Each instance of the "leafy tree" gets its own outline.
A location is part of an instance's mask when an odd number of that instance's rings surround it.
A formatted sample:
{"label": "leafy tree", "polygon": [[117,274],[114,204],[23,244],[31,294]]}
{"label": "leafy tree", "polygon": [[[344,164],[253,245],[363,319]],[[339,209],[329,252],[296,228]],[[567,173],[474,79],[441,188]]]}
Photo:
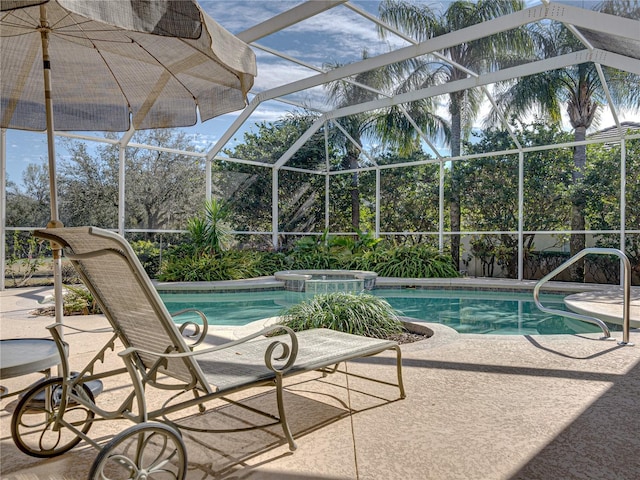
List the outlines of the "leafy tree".
{"label": "leafy tree", "polygon": [[70,154],[70,158],[61,162],[59,170],[60,212],[61,219],[66,226],[96,225],[105,228],[116,228],[118,224],[118,157],[111,154],[112,147],[101,146],[97,148],[98,155],[92,154],[89,150],[86,143],[68,140],[65,145]]}
{"label": "leafy tree", "polygon": [[640,19],[640,0],[605,0],[596,6],[597,10],[603,13],[634,19]]}
{"label": "leafy tree", "polygon": [[[385,169],[381,172],[380,201],[380,218],[382,231],[408,232],[439,231],[439,165],[434,163],[391,169]],[[413,162],[428,159],[428,156],[421,152],[403,158],[388,153],[377,160],[381,164],[387,164],[401,162]],[[425,242],[434,243],[437,239],[413,235],[408,235],[405,241]]]}
{"label": "leafy tree", "polygon": [[[570,219],[570,202],[568,188],[571,182],[571,162],[572,152],[569,148],[528,152],[524,156],[524,230],[559,230],[564,229],[568,226]],[[529,125],[523,126],[517,133],[523,146],[551,145],[570,141],[570,134],[562,130],[559,124],[551,124],[541,121],[537,121]],[[531,243],[525,246],[533,246],[533,237]]]}
{"label": "leafy tree", "polygon": [[[585,215],[589,228],[593,230],[617,230],[620,226],[620,144],[589,145],[588,150],[589,162],[585,171],[584,184],[584,191],[586,192]],[[640,176],[640,139],[634,139],[625,141],[626,155],[626,207],[625,211],[626,227],[631,229],[640,224],[640,185],[637,180]],[[625,252],[629,258],[636,275],[640,272],[640,234],[628,234],[625,238]],[[620,237],[616,234],[602,234],[595,237],[597,246],[612,248],[620,248]]]}
{"label": "leafy tree", "polygon": [[[214,187],[217,194],[222,198],[226,198],[233,213],[231,217],[234,225],[238,230],[271,230],[272,213],[271,206],[271,187],[273,178],[270,170],[263,167],[221,161],[213,164]],[[283,169],[279,171],[279,230],[306,232],[324,230],[324,176],[290,171]],[[244,142],[223,152],[230,157],[271,163],[275,163],[289,148],[316,120],[317,116],[307,112],[294,112],[273,123],[262,123],[257,126],[257,132],[248,132],[244,134]],[[324,133],[321,129],[312,136],[293,156],[286,164],[290,167],[312,170],[324,170],[326,166]],[[329,147],[329,161],[334,164],[337,162],[334,148]]]}
{"label": "leafy tree", "polygon": [[[126,227],[145,229],[181,229],[186,227],[187,218],[195,213],[204,200],[204,173],[199,160],[191,156],[128,146],[125,157]],[[110,228],[117,227],[118,197],[118,146],[109,144],[96,147],[95,151],[90,151],[84,142],[70,141],[65,145],[71,157],[60,164],[61,215],[64,223],[69,226],[87,224]],[[138,132],[134,138],[136,142],[178,150],[196,151],[187,134],[174,130],[162,129]],[[113,134],[107,134],[108,138],[118,138]]]}
{"label": "leafy tree", "polygon": [[[408,72],[405,82],[415,88],[426,88],[440,83],[457,81],[468,77],[468,70],[479,73],[493,70],[513,63],[531,54],[533,46],[530,36],[523,30],[517,29],[449,47],[441,52],[444,58],[439,57],[415,59],[405,65]],[[380,6],[380,19],[420,42],[523,9],[522,0],[502,0],[455,1],[440,15],[428,6],[393,0],[384,0]],[[448,108],[451,119],[450,132],[451,157],[458,157],[461,152],[461,140],[469,134],[472,123],[478,112],[483,95],[479,88],[449,93]],[[450,227],[452,231],[459,231],[461,226],[460,200],[461,190],[460,185],[461,179],[458,162],[452,162],[450,173],[451,177],[449,193]],[[451,253],[455,264],[460,264],[460,235],[451,235]],[[388,33],[381,29],[383,36]]]}
{"label": "leafy tree", "polygon": [[[188,218],[197,212],[199,205],[203,205],[205,194],[205,174],[202,160],[186,155],[128,147],[126,154],[126,203],[127,223],[130,228],[161,229],[184,229]],[[195,151],[195,147],[186,133],[169,129],[139,131],[133,139],[139,143],[165,147],[176,150]]]}
{"label": "leafy tree", "polygon": [[[560,122],[562,109],[566,110],[576,141],[586,140],[586,132],[591,126],[596,124],[599,113],[606,100],[605,91],[595,64],[589,62],[521,78],[499,93],[498,106],[510,113],[522,116],[535,112],[554,122]],[[574,147],[573,158],[571,197],[572,208],[571,219],[571,230],[585,230],[585,199],[583,181],[587,164],[587,145],[578,145]],[[601,67],[613,100],[617,107],[636,108],[640,105],[640,93],[636,87],[640,81],[637,76],[605,67]],[[541,56],[549,58],[564,54],[584,48],[577,38],[562,24],[558,23],[547,24],[537,33],[542,40]],[[570,252],[573,256],[585,247],[585,235],[577,233],[570,236]],[[584,261],[574,263],[570,270],[571,280],[581,282],[584,278]]]}
{"label": "leafy tree", "polygon": [[373,231],[375,226],[376,175],[374,170],[358,172],[359,229],[354,229],[352,219],[352,202],[353,198],[351,194],[352,174],[331,175],[329,191],[330,222],[329,226],[331,231],[352,232],[353,239],[357,237],[357,232],[368,231]]}
{"label": "leafy tree", "polygon": [[[461,187],[465,193],[462,203],[464,227],[473,230],[518,230],[518,155],[499,155],[475,159],[461,163]],[[570,182],[571,153],[565,149],[526,152],[524,159],[524,208],[525,230],[554,230],[564,228],[569,217],[567,186]],[[481,260],[485,274],[492,275],[495,262],[504,267],[511,278],[517,277],[517,235],[505,234],[496,235],[488,234],[472,239],[471,244],[473,254]],[[514,130],[522,146],[560,143],[567,140],[567,134],[561,131],[559,127],[539,122]],[[487,129],[480,134],[477,142],[468,144],[464,147],[472,154],[513,149],[515,145],[510,135],[505,130]],[[531,250],[534,245],[534,234],[524,234],[524,250]]]}
{"label": "leafy tree", "polygon": [[49,196],[49,184],[48,169],[46,165],[30,164],[23,173],[23,185],[21,189],[14,182],[8,182],[6,192],[7,200],[7,204],[6,215],[7,213],[6,225],[11,226],[45,226],[50,219]]}

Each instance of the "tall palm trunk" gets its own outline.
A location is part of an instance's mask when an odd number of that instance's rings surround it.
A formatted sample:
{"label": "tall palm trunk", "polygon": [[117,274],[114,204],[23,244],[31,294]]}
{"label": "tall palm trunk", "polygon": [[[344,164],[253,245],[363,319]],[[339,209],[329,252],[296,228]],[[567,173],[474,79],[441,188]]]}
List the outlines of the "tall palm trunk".
{"label": "tall palm trunk", "polygon": [[[584,206],[585,200],[580,188],[584,174],[586,163],[586,145],[579,145],[574,147],[574,152],[573,156],[574,164],[574,169],[572,173],[572,180],[574,191],[572,197],[571,220],[571,230],[585,230],[585,225]],[[586,244],[586,237],[584,233],[573,233],[570,237],[570,255],[573,256],[585,248]],[[584,258],[569,267],[570,279],[574,282],[584,282]],[[586,126],[580,126],[575,128],[574,137],[575,141],[583,141],[586,137]]]}
{"label": "tall palm trunk", "polygon": [[[592,98],[589,79],[586,70],[581,65],[579,79],[577,87],[568,102],[567,109],[571,125],[574,129],[574,141],[584,141],[586,137],[586,131],[591,125],[598,109],[598,104]],[[582,185],[586,164],[586,145],[576,145],[574,149],[573,159],[574,163],[574,169],[572,175],[573,193],[571,199],[572,203],[571,216],[571,230],[585,230],[585,221],[584,210],[585,198],[582,189]],[[586,247],[585,233],[575,233],[570,236],[570,254],[573,256]],[[569,270],[572,282],[584,282],[584,258],[571,266]]]}
{"label": "tall palm trunk", "polygon": [[[351,199],[351,208],[352,226],[355,232],[359,231],[360,213],[360,202],[359,179],[358,173],[357,171],[352,174],[352,178],[350,187]],[[349,156],[349,169],[358,169],[358,157],[352,153]]]}
{"label": "tall palm trunk", "polygon": [[[460,185],[457,161],[451,162],[451,181],[450,204],[450,225],[451,231],[460,231],[461,227]],[[461,116],[459,104],[456,98],[452,94],[450,107],[451,117],[451,157],[457,157],[460,155],[461,131]],[[460,234],[453,234],[451,237],[451,254],[453,263],[458,270],[460,269]]]}

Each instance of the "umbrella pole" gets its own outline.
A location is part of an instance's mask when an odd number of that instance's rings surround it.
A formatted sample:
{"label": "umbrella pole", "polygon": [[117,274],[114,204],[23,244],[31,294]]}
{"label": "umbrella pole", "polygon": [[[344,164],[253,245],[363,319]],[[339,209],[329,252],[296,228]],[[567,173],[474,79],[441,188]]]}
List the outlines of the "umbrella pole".
{"label": "umbrella pole", "polygon": [[[48,160],[50,191],[50,198],[51,218],[46,228],[58,228],[63,226],[59,219],[58,210],[56,176],[55,161],[56,163],[53,111],[53,105],[51,95],[51,70],[49,54],[49,36],[50,28],[47,19],[46,4],[41,4],[40,9],[40,29],[42,45],[46,122],[47,130]],[[54,283],[55,313],[56,323],[62,324],[63,319],[62,267],[61,262],[62,252],[60,246],[52,242]],[[62,329],[58,328],[60,336],[64,338]]]}

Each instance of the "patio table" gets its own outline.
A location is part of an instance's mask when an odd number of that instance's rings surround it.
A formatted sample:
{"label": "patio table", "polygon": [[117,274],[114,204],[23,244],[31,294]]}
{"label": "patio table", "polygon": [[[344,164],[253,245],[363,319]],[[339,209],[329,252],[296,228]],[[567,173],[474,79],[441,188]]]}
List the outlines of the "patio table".
{"label": "patio table", "polygon": [[[49,378],[51,368],[61,363],[57,347],[52,339],[23,338],[21,339],[4,339],[0,340],[0,379],[5,379],[40,372]],[[9,394],[5,387],[0,386],[0,398],[10,395],[16,395],[23,390]]]}

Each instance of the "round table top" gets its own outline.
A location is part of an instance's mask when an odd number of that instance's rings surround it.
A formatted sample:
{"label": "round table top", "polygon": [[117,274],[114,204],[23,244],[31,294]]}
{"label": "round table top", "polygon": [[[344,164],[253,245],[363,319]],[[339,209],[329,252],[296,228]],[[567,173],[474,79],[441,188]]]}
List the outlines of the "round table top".
{"label": "round table top", "polygon": [[57,347],[53,339],[44,339],[26,338],[24,339],[4,339],[0,340],[0,378],[9,378],[37,372],[48,369],[61,363]]}

